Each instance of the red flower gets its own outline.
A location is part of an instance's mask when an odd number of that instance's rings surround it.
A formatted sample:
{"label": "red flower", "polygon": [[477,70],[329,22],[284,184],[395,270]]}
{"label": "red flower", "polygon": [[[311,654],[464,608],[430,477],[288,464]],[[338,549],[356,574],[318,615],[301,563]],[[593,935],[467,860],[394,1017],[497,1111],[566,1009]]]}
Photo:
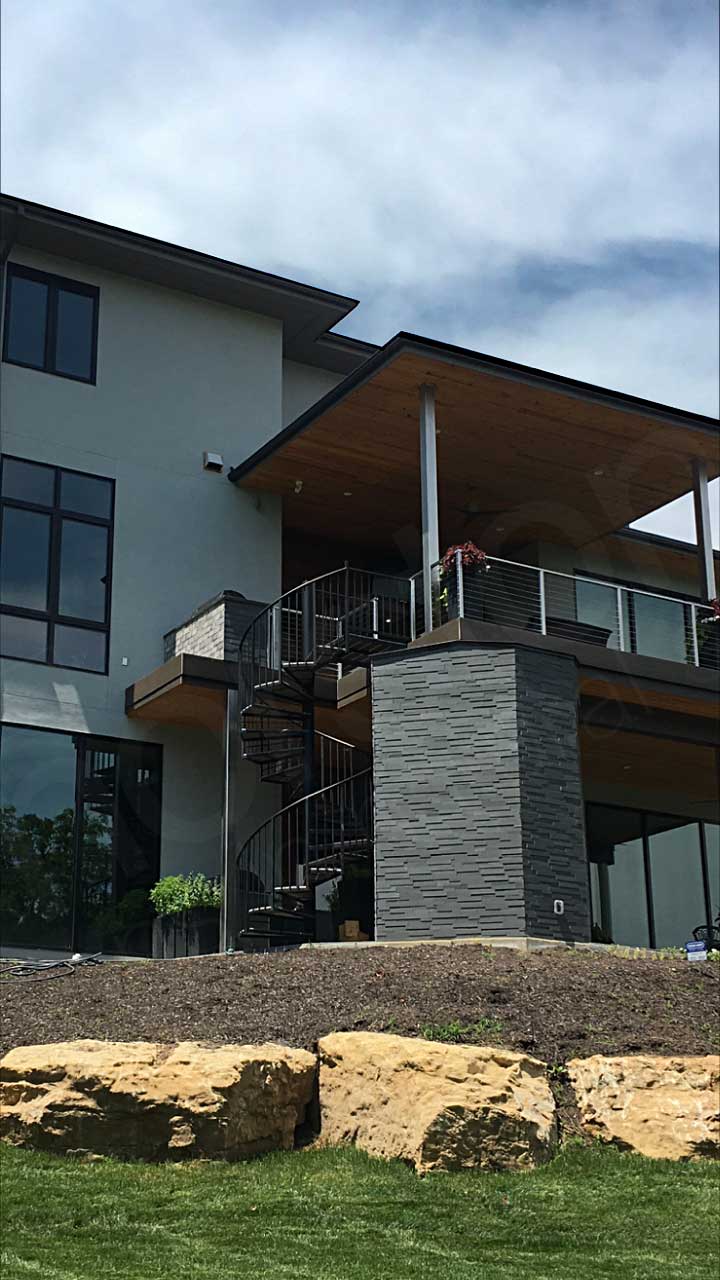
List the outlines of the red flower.
{"label": "red flower", "polygon": [[443,571],[448,572],[454,566],[457,552],[460,552],[460,557],[463,568],[478,566],[484,571],[488,571],[490,567],[486,553],[477,547],[472,541],[462,544],[456,544],[447,549],[441,561]]}

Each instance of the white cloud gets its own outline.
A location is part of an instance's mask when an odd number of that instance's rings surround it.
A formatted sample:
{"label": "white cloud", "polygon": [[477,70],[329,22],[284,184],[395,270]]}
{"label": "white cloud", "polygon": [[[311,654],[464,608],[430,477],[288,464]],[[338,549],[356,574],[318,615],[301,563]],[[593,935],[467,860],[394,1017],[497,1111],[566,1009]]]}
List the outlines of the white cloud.
{"label": "white cloud", "polygon": [[[472,4],[390,0],[347,5],[160,0],[3,0],[3,186],[21,195],[354,294],[365,303],[343,328],[383,342],[398,328],[419,329],[429,315],[433,335],[696,410],[715,411],[717,345],[714,281],[676,278],[648,292],[633,279],[632,247],[655,245],[664,255],[715,245],[717,198],[716,46],[714,5],[704,0],[603,0],[582,4],[476,0]],[[522,264],[552,261],[557,271],[605,262],[616,257],[616,273],[599,287],[583,284],[563,299],[528,295]],[[503,287],[515,303],[496,320],[494,306]]]}

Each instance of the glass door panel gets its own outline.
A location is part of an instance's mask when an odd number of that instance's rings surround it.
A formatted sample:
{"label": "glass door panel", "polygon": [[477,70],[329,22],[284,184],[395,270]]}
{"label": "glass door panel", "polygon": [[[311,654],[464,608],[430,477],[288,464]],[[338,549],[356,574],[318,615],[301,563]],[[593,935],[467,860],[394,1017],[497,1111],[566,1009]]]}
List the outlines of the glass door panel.
{"label": "glass door panel", "polygon": [[596,940],[634,946],[648,947],[650,943],[641,813],[593,804],[587,807],[587,829],[588,855],[591,866],[591,901],[593,913],[593,935]]}
{"label": "glass door panel", "polygon": [[707,863],[711,917],[711,921],[715,926],[720,928],[720,824],[707,822],[704,825],[705,844]]}
{"label": "glass door panel", "polygon": [[632,592],[632,609],[634,625],[634,647],[637,654],[680,662],[687,662],[686,625],[686,606],[681,602]]}
{"label": "glass door panel", "polygon": [[702,869],[699,823],[648,815],[648,830],[656,947],[680,947],[693,938],[693,929],[706,924],[706,913]]}
{"label": "glass door panel", "polygon": [[80,859],[78,882],[78,938],[80,950],[125,954],[149,954],[153,913],[147,894],[158,877],[160,824],[160,756],[158,748],[129,743],[105,743],[90,740],[85,744],[81,786]]}
{"label": "glass door panel", "polygon": [[[589,642],[603,644],[610,648],[616,649],[620,647],[618,627],[618,591],[614,588],[600,583],[588,581],[578,578],[576,582],[577,620],[588,629],[586,638]],[[581,626],[579,630],[579,638],[583,639]],[[593,629],[597,629],[597,635],[593,635]]]}
{"label": "glass door panel", "polygon": [[72,943],[73,868],[76,755],[71,736],[27,728],[3,726],[0,732],[0,756],[2,795],[0,834],[0,874],[2,893],[0,911],[0,940],[3,945],[69,950]]}

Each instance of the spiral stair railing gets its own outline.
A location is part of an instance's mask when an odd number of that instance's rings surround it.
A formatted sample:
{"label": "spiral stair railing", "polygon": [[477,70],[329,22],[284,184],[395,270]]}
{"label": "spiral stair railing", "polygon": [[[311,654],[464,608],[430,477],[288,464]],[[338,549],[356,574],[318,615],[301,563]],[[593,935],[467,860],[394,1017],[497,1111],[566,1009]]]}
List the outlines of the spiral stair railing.
{"label": "spiral stair railing", "polygon": [[318,682],[368,662],[372,653],[405,647],[410,639],[410,588],[407,580],[345,566],[290,590],[259,614],[247,629],[240,646],[239,663],[242,756],[259,766],[261,780],[283,784],[285,804],[247,839],[236,856],[236,919],[230,924],[235,947],[252,951],[314,939],[316,887],[344,876],[349,865],[372,864],[372,772],[367,755],[351,744],[315,730],[314,717]]}

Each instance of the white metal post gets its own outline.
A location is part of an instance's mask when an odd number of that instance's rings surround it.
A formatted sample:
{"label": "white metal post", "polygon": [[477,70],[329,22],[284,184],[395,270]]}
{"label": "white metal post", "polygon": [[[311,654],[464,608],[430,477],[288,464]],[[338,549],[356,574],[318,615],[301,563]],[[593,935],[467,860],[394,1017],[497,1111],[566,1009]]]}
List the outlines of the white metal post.
{"label": "white metal post", "polygon": [[420,464],[422,523],[424,626],[425,633],[433,629],[433,609],[434,581],[438,575],[437,565],[440,558],[436,442],[435,387],[423,384],[420,389]]}
{"label": "white metal post", "polygon": [[693,659],[694,665],[699,666],[699,649],[697,628],[698,624],[697,617],[697,606],[691,603],[691,626],[692,648]]}
{"label": "white metal post", "polygon": [[456,588],[457,598],[457,611],[459,620],[464,618],[464,587],[462,557],[462,552],[458,549],[455,553]]}
{"label": "white metal post", "polygon": [[710,516],[707,468],[706,463],[698,458],[693,461],[693,489],[696,537],[703,599],[707,602],[716,598],[716,590]]}
{"label": "white metal post", "polygon": [[539,572],[540,617],[541,634],[546,636],[547,632],[546,602],[545,583],[545,570],[540,567]]}
{"label": "white metal post", "polygon": [[410,612],[409,624],[410,636],[411,641],[416,640],[416,586],[414,575],[410,580],[409,608]]}
{"label": "white metal post", "polygon": [[622,588],[616,587],[616,602],[618,630],[618,643],[620,651],[624,651],[625,647],[624,622],[623,605]]}

